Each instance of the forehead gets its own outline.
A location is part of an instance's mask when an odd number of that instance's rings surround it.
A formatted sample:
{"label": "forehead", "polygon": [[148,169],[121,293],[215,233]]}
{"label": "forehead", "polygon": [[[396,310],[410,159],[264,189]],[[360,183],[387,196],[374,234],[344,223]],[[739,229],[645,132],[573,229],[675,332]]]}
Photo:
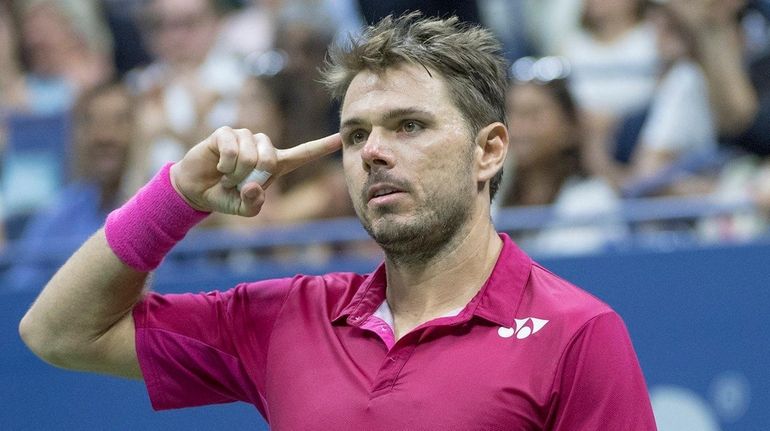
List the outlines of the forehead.
{"label": "forehead", "polygon": [[448,115],[455,117],[460,115],[450,94],[448,86],[444,78],[437,72],[430,71],[419,65],[405,64],[378,72],[366,70],[358,73],[351,82],[345,95],[340,118],[344,122],[347,118],[375,115],[401,109],[415,109],[440,115]]}
{"label": "forehead", "polygon": [[127,112],[132,110],[131,100],[125,92],[117,88],[113,88],[92,96],[89,100],[85,102],[84,110],[86,114],[86,120],[105,115],[111,115],[118,111],[121,112]]}

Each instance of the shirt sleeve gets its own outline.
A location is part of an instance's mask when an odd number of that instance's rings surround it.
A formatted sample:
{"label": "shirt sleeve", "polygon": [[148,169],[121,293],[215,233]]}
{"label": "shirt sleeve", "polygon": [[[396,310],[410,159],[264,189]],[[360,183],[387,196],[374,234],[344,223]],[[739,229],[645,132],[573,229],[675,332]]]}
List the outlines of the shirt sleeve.
{"label": "shirt sleeve", "polygon": [[228,291],[193,294],[149,294],[132,310],[136,329],[136,348],[140,366],[153,408],[159,410],[241,401],[253,404],[265,415],[260,386],[264,379],[265,359],[272,328],[292,285],[292,279],[280,279],[240,285]]}
{"label": "shirt sleeve", "polygon": [[605,429],[631,431],[642,431],[657,430],[645,381],[627,331],[619,315],[614,312],[607,312],[588,321],[574,337],[561,359],[554,382],[554,402],[549,416],[547,430],[558,431],[575,431]]}

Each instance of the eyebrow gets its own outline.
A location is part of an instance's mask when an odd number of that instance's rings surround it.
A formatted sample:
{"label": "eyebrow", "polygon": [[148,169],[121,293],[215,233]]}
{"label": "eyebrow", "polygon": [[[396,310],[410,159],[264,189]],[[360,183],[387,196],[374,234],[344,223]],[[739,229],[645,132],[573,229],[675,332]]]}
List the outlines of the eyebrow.
{"label": "eyebrow", "polygon": [[[413,116],[417,116],[426,117],[432,119],[435,115],[431,112],[418,108],[400,108],[387,111],[381,118],[384,123],[395,119]],[[363,119],[356,117],[345,120],[340,126],[340,130],[366,123]]]}

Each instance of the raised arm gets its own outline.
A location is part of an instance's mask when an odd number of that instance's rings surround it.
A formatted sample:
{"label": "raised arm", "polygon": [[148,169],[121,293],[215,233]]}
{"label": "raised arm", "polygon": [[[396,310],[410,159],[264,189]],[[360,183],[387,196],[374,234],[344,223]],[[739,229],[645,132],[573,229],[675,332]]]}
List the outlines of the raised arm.
{"label": "raised arm", "polygon": [[[246,216],[257,215],[264,201],[264,190],[275,177],[285,174],[307,162],[338,150],[342,144],[337,134],[285,150],[276,150],[266,136],[241,129],[220,128],[209,137],[191,149],[182,160],[160,174],[123,207],[111,214],[106,226],[91,237],[63,266],[48,283],[22,320],[19,329],[22,338],[29,348],[45,361],[60,367],[104,373],[141,379],[134,342],[135,331],[131,310],[141,298],[148,273],[197,220],[213,211]],[[255,169],[272,173],[263,185],[246,179]],[[151,232],[146,238],[136,238],[138,232]],[[160,228],[162,236],[153,234]]]}
{"label": "raised arm", "polygon": [[669,3],[672,10],[688,28],[694,37],[698,53],[698,58],[707,78],[711,103],[720,133],[727,136],[737,135],[746,129],[754,119],[758,108],[758,98],[749,76],[744,57],[744,49],[739,21],[737,17],[740,9],[747,3],[743,0],[724,0],[720,1],[700,0],[673,0]]}

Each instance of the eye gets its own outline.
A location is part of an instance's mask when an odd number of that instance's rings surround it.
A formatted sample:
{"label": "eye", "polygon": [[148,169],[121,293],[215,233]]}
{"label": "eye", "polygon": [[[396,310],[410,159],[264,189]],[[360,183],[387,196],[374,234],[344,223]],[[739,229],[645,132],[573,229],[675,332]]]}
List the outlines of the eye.
{"label": "eye", "polygon": [[368,137],[368,132],[363,130],[359,129],[352,132],[348,135],[348,140],[350,144],[355,145],[364,144]]}
{"label": "eye", "polygon": [[423,125],[416,121],[412,120],[407,120],[402,123],[401,128],[404,132],[408,134],[412,134],[420,131],[423,129]]}

